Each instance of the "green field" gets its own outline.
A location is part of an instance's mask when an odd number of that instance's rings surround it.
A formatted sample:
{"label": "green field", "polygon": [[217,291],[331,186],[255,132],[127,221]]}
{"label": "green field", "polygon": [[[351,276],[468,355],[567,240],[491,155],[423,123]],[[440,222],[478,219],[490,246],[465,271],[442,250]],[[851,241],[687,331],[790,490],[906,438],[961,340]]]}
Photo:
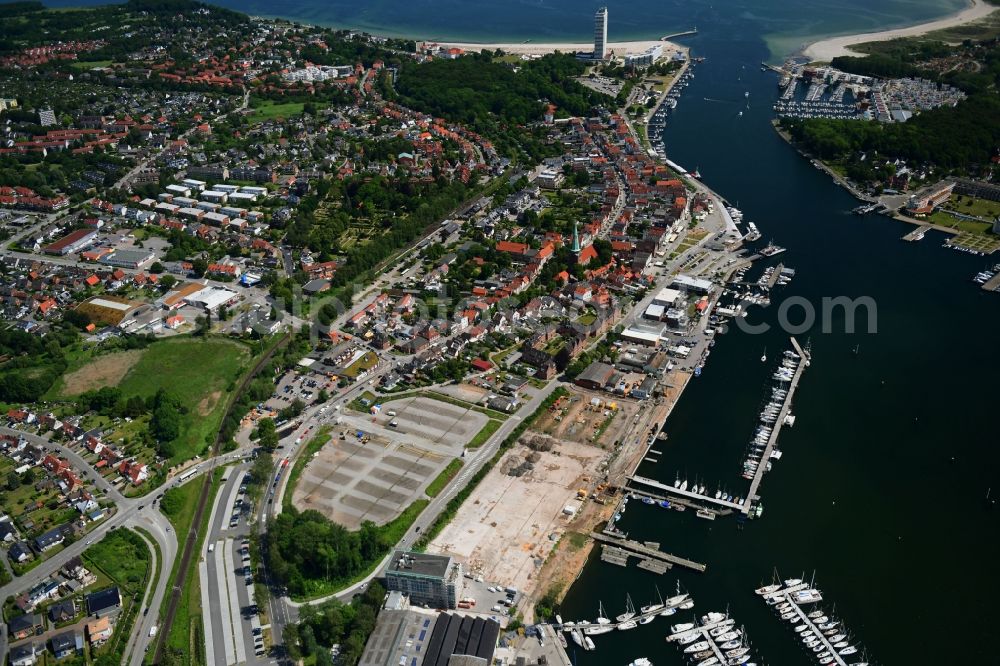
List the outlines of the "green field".
{"label": "green field", "polygon": [[155,343],[146,349],[139,360],[128,372],[118,385],[124,396],[139,395],[146,398],[151,397],[161,388],[177,400],[187,412],[183,417],[175,454],[168,464],[172,465],[203,453],[217,433],[230,391],[240,375],[249,356],[247,349],[238,343],[217,339],[176,338]]}
{"label": "green field", "polygon": [[71,67],[78,70],[87,70],[100,67],[107,67],[112,64],[112,60],[102,60],[98,61],[77,61],[70,64]]}
{"label": "green field", "polygon": [[252,123],[260,123],[280,117],[286,119],[292,116],[300,115],[304,107],[304,103],[293,102],[285,103],[276,103],[267,99],[254,109],[246,118]]}

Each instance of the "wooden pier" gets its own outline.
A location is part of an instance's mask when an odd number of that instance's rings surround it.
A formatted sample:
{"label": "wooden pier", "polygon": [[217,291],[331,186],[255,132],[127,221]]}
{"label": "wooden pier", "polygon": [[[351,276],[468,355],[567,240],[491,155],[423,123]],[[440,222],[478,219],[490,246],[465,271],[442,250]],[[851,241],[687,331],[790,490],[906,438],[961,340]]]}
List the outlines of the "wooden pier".
{"label": "wooden pier", "polygon": [[684,567],[702,573],[706,571],[706,565],[653,548],[643,543],[602,533],[592,532],[590,536],[600,542],[613,545],[621,549],[627,550],[645,558],[659,560],[670,564]]}
{"label": "wooden pier", "polygon": [[1000,273],[998,273],[983,284],[981,288],[987,291],[1000,291]]}
{"label": "wooden pier", "polygon": [[765,286],[769,289],[773,288],[781,276],[781,272],[784,268],[784,264],[779,262],[775,267]]}
{"label": "wooden pier", "polygon": [[787,390],[787,394],[778,415],[750,485],[746,499],[740,509],[744,514],[748,514],[754,501],[759,499],[758,491],[773,451],[776,446],[779,434],[787,416],[789,415],[795,390],[806,368],[810,362],[809,354],[802,349],[796,339],[792,336],[791,343],[795,351],[799,356],[799,361]]}

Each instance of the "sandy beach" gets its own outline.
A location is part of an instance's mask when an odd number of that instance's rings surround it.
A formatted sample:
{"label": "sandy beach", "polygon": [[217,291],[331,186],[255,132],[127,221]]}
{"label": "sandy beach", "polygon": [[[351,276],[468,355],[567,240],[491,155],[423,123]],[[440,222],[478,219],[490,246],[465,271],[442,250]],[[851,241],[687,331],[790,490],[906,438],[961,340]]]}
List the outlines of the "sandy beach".
{"label": "sandy beach", "polygon": [[985,17],[999,8],[982,0],[970,0],[970,6],[965,9],[950,16],[927,23],[886,31],[836,37],[815,42],[804,49],[803,54],[812,61],[828,62],[834,57],[850,55],[858,55],[858,53],[850,50],[850,46],[868,42],[885,41],[905,37],[917,36],[929,32],[968,23]]}
{"label": "sandy beach", "polygon": [[[557,51],[568,53],[580,51],[592,51],[594,42],[582,43],[536,43],[531,41],[523,43],[481,43],[459,42],[438,42],[444,47],[450,47],[460,48],[467,51],[479,51],[486,49],[492,51],[499,49],[505,52],[520,55],[543,55]],[[673,42],[654,40],[645,41],[609,42],[608,47],[609,52],[616,56],[621,56],[631,53],[640,53],[655,45],[663,45],[665,53],[679,49]]]}

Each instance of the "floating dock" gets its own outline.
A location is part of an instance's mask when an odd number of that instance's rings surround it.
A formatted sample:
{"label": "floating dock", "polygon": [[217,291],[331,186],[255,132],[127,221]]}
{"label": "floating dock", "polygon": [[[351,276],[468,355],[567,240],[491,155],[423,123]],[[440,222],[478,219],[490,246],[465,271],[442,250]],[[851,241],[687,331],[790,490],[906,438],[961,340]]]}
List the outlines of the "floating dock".
{"label": "floating dock", "polygon": [[810,363],[810,355],[800,347],[796,339],[792,336],[791,343],[800,360],[791,379],[784,402],[779,412],[771,433],[751,482],[744,504],[739,508],[744,514],[748,514],[755,500],[759,500],[759,488],[767,468],[766,462],[769,461],[776,445],[781,429],[789,415],[794,394],[800,380],[806,368]]}
{"label": "floating dock", "polygon": [[[814,655],[818,658],[819,654],[829,653],[833,660],[829,663],[838,666],[849,666],[849,663],[839,651],[847,649],[847,646],[836,647],[814,620],[801,608],[801,604],[814,604],[822,601],[822,595],[815,589],[817,597],[802,601],[798,600],[795,595],[802,590],[813,589],[810,583],[798,583],[760,596],[766,601],[771,600],[777,600],[777,603],[770,604],[775,611],[782,601],[791,605],[791,611],[796,616],[787,621],[793,626],[804,626],[809,629],[824,648]],[[836,628],[838,632],[850,635],[846,628],[838,622]],[[857,647],[851,646],[855,651],[857,655]],[[798,632],[795,637],[799,637]]]}
{"label": "floating dock", "polygon": [[681,566],[702,573],[706,571],[707,565],[697,562],[662,551],[658,548],[636,541],[608,535],[604,533],[592,532],[590,536],[600,542],[613,545],[647,559],[659,560],[668,563],[672,566]]}
{"label": "floating dock", "polygon": [[635,475],[631,475],[626,478],[635,483],[657,489],[672,499],[675,497],[681,497],[698,502],[704,502],[716,505],[726,509],[733,510],[746,513],[744,506],[734,501],[728,501],[715,498],[709,495],[704,495],[688,490],[683,490],[660,482],[649,478]]}
{"label": "floating dock", "polygon": [[1000,273],[998,273],[984,283],[981,288],[987,291],[1000,291]]}
{"label": "floating dock", "polygon": [[918,241],[923,239],[926,233],[932,227],[929,225],[919,225],[919,226],[902,237],[902,240],[912,242]]}

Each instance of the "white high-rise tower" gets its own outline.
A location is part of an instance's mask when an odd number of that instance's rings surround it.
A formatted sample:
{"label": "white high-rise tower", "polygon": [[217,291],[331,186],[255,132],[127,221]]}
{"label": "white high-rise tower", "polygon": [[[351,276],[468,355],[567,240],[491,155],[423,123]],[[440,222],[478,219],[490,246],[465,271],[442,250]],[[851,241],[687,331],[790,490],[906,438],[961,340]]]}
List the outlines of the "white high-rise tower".
{"label": "white high-rise tower", "polygon": [[608,15],[607,7],[602,7],[595,13],[594,40],[594,48],[593,57],[601,61],[605,58],[607,50],[607,37]]}

